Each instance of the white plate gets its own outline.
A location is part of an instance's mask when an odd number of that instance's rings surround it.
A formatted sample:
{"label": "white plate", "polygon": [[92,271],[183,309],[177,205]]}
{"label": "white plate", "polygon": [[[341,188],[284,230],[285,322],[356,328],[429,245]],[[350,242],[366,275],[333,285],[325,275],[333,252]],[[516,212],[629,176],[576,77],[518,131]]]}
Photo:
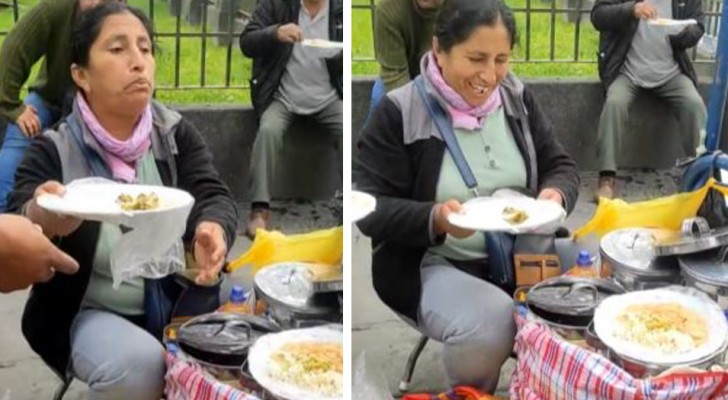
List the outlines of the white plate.
{"label": "white plate", "polygon": [[[704,294],[692,288],[678,287],[670,287],[611,296],[601,302],[595,311],[594,322],[597,335],[603,343],[617,353],[639,361],[663,365],[669,365],[689,363],[709,356],[716,353],[725,344],[728,333],[728,327],[725,316],[719,306]],[[619,338],[615,334],[622,326],[616,319],[628,306],[643,304],[663,304],[665,303],[677,303],[703,317],[708,324],[709,339],[702,345],[690,352],[669,355]]]}
{"label": "white plate", "polygon": [[331,41],[320,39],[305,39],[300,43],[305,46],[320,48],[337,49],[343,49],[343,42],[339,42]]}
{"label": "white plate", "polygon": [[[505,198],[484,197],[467,201],[463,205],[461,214],[450,214],[448,219],[451,224],[462,228],[479,231],[501,231],[515,234],[533,232],[549,233],[556,230],[566,217],[566,212],[561,206],[551,200],[538,200],[526,197]],[[502,213],[505,207],[512,207],[525,211],[528,215],[528,219],[519,224],[511,224],[504,219]]]}
{"label": "white plate", "polygon": [[353,214],[352,221],[356,222],[364,218],[376,209],[376,199],[370,194],[358,191],[352,191],[350,198],[350,206]]}
{"label": "white plate", "polygon": [[[72,182],[66,186],[66,193],[62,196],[47,194],[40,196],[37,200],[39,207],[58,214],[72,216],[86,220],[107,221],[111,218],[116,217],[134,218],[132,217],[166,212],[190,206],[195,201],[190,194],[178,189],[161,186],[155,186],[124,184],[92,178]],[[159,207],[152,210],[124,211],[116,201],[121,193],[136,197],[140,193],[155,193],[159,198]]]}
{"label": "white plate", "polygon": [[295,386],[288,383],[281,382],[270,376],[269,361],[271,355],[285,344],[293,342],[311,341],[322,342],[334,342],[343,344],[343,332],[340,324],[328,326],[285,331],[260,337],[248,352],[248,363],[250,372],[255,380],[263,387],[277,397],[288,400],[336,400],[343,399],[343,393],[336,397],[330,397]]}
{"label": "white plate", "polygon": [[658,18],[654,19],[651,19],[647,21],[648,24],[653,26],[660,27],[683,27],[694,24],[697,24],[697,21],[693,19],[679,20],[670,19],[664,18]]}

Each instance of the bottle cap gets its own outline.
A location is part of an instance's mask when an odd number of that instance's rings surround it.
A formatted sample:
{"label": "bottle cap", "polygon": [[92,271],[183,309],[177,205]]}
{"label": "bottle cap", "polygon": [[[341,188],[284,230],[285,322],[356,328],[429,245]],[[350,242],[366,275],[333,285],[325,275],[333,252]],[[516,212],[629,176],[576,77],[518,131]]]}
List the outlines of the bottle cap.
{"label": "bottle cap", "polygon": [[583,250],[579,252],[579,254],[576,263],[579,266],[591,266],[592,262],[591,257],[588,251]]}
{"label": "bottle cap", "polygon": [[231,302],[240,303],[245,302],[246,298],[245,292],[243,288],[240,286],[235,285],[231,289],[229,299]]}

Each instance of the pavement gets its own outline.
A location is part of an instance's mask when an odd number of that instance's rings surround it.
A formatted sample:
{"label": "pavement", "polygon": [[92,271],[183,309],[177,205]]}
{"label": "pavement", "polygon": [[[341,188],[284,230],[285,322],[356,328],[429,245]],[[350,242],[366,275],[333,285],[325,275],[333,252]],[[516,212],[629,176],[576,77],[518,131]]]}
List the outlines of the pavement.
{"label": "pavement", "polygon": [[[62,382],[41,360],[30,348],[21,333],[20,321],[29,290],[24,290],[5,295],[0,294],[0,400],[41,400],[52,399],[55,392]],[[295,234],[335,226],[341,224],[341,207],[334,201],[283,201],[271,203],[274,213],[270,228],[280,230],[287,234]],[[83,400],[87,391],[87,386],[75,379],[63,399],[68,400]],[[250,248],[251,241],[242,234],[242,230],[228,256],[231,261]],[[228,293],[231,285],[246,281],[244,269],[240,269],[227,277],[222,289],[222,293]],[[241,214],[243,220],[240,226],[243,227],[249,211],[246,206],[241,206]]]}
{"label": "pavement", "polygon": [[[419,337],[419,333],[402,321],[378,299],[371,283],[371,259],[370,242],[355,226],[352,235],[352,358],[355,364],[362,362],[366,367],[367,376],[386,385],[386,391],[396,394],[407,360]],[[677,174],[673,171],[634,170],[625,172],[619,180],[620,194],[627,201],[642,200],[667,195],[675,192],[677,188],[676,181]],[[419,359],[410,386],[410,393],[422,392],[437,393],[447,388],[447,380],[441,361],[442,353],[440,344],[433,341],[429,341]],[[596,206],[591,200],[598,176],[594,173],[583,173],[579,199],[576,208],[566,221],[566,226],[572,230],[584,224],[593,214]],[[511,359],[503,366],[496,394],[507,398],[510,381],[515,362]],[[357,387],[355,383],[354,388],[354,400],[386,400],[367,398],[361,395],[357,396]],[[353,371],[356,378],[357,371]]]}

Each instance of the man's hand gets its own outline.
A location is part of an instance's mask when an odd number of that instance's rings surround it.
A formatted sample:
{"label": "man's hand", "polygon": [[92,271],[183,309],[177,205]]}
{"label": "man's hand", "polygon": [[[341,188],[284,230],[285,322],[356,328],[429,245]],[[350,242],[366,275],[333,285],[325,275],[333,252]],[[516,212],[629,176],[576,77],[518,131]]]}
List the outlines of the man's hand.
{"label": "man's hand", "polygon": [[636,18],[641,19],[653,19],[657,17],[657,11],[655,7],[645,1],[635,3],[634,10],[634,14]]}
{"label": "man's hand", "polygon": [[29,203],[26,210],[26,216],[35,223],[41,226],[46,234],[50,237],[61,236],[67,236],[76,230],[81,225],[82,220],[76,218],[55,214],[43,209],[37,205],[37,198],[44,194],[55,194],[61,196],[65,193],[65,187],[61,184],[55,181],[48,181],[37,188],[34,194],[34,198]]}
{"label": "man's hand", "polygon": [[42,125],[36,109],[31,105],[25,105],[25,110],[21,114],[16,120],[16,123],[23,134],[31,138],[41,133]]}
{"label": "man's hand", "polygon": [[195,283],[202,284],[216,280],[224,264],[227,251],[227,246],[225,238],[225,234],[222,226],[214,222],[201,222],[196,228],[194,240],[194,256],[200,271]]}
{"label": "man's hand", "polygon": [[35,283],[48,281],[58,272],[69,274],[75,273],[79,267],[78,263],[71,257],[54,246],[43,234],[40,228],[34,225],[26,218],[17,215],[3,214],[0,218],[0,292],[7,293],[17,290],[22,290]]}
{"label": "man's hand", "polygon": [[303,33],[299,27],[299,26],[293,23],[289,23],[284,25],[279,26],[277,30],[277,37],[280,42],[287,43],[294,43],[299,42],[303,40]]}
{"label": "man's hand", "polygon": [[456,238],[465,238],[474,234],[475,232],[471,230],[463,229],[449,223],[448,216],[452,213],[460,212],[462,206],[459,201],[452,199],[443,203],[437,204],[434,219],[434,230],[437,235],[448,234]]}

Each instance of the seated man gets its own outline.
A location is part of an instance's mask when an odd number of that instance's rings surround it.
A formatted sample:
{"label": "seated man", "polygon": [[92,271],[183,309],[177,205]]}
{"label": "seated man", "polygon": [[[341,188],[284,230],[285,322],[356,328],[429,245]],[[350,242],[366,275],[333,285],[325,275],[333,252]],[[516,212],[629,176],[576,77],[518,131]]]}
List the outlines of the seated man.
{"label": "seated man", "polygon": [[[629,0],[598,0],[591,11],[591,22],[600,33],[599,75],[607,91],[605,104],[600,119],[598,135],[598,151],[600,174],[599,182],[595,194],[596,202],[600,197],[613,198],[615,194],[615,180],[620,142],[620,136],[625,134],[629,109],[639,90],[648,90],[667,102],[678,119],[683,148],[686,155],[693,156],[704,149],[706,108],[696,88],[697,77],[685,50],[696,45],[704,32],[703,17],[700,0],[655,0],[636,2]],[[695,19],[698,24],[692,24],[677,32],[672,31],[668,28],[649,24],[648,20],[656,18],[679,19]]]}
{"label": "seated man", "polygon": [[380,65],[380,78],[384,86],[383,94],[404,85],[419,75],[421,59],[425,52],[431,48],[436,18],[444,0],[382,0],[376,7],[375,15],[374,38],[376,59]]}
{"label": "seated man", "polygon": [[75,273],[79,267],[78,263],[71,257],[56,247],[51,242],[42,232],[39,226],[35,225],[28,219],[20,216],[3,213],[0,217],[0,276],[0,294],[24,289],[35,283],[49,281],[58,272],[69,274]]}
{"label": "seated man", "polygon": [[[70,40],[73,22],[80,11],[95,6],[101,0],[42,0],[39,4],[22,16],[4,40],[0,54],[0,116],[9,119],[0,155],[0,212],[4,212],[7,206],[7,197],[13,186],[15,172],[31,139],[59,120],[64,96],[73,85],[70,74]],[[20,98],[21,89],[26,82],[34,65],[44,56],[44,61],[38,78],[23,102]]]}
{"label": "seated man", "polygon": [[312,118],[324,127],[328,133],[340,138],[343,126],[342,86],[343,55],[341,51],[301,46],[302,39],[321,39],[341,42],[343,30],[343,8],[341,0],[260,0],[250,21],[241,35],[240,46],[243,53],[253,59],[251,90],[253,106],[259,118],[259,129],[254,145],[251,159],[252,193],[252,209],[247,227],[247,235],[253,238],[257,229],[266,229],[269,218],[270,188],[282,142],[283,135],[297,118],[303,116]]}

